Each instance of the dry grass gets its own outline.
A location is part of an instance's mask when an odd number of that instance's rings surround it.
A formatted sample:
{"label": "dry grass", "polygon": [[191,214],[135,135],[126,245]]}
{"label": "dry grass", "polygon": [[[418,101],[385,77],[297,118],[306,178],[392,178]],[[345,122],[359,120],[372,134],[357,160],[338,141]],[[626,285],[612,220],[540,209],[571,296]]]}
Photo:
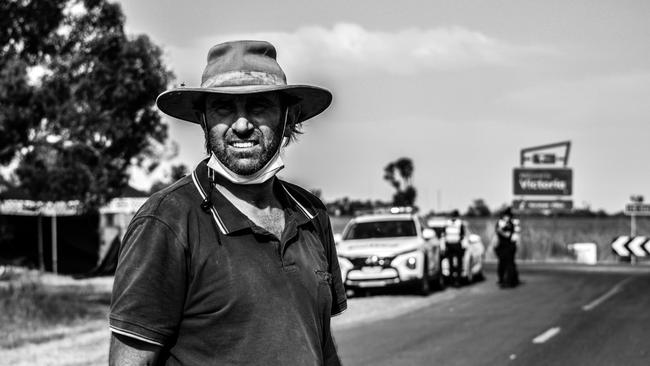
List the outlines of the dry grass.
{"label": "dry grass", "polygon": [[[82,280],[75,280],[69,277],[41,274],[35,271],[12,270],[4,272],[0,278],[0,359],[13,361],[7,364],[13,365],[20,361],[26,364],[54,364],[59,365],[88,364],[86,355],[66,353],[73,357],[67,359],[64,351],[60,357],[52,357],[63,349],[62,343],[80,341],[90,334],[100,332],[106,338],[107,325],[106,316],[110,298],[111,278],[105,278]],[[45,352],[37,352],[38,348],[49,348],[60,343],[60,345]],[[81,356],[85,360],[76,360]],[[102,352],[98,357],[104,357]]]}

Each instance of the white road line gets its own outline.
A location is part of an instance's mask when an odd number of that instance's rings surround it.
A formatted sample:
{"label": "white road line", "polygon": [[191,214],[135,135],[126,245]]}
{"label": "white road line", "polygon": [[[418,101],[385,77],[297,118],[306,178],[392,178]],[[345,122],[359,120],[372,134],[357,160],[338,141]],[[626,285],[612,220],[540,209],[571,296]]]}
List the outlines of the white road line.
{"label": "white road line", "polygon": [[540,344],[544,343],[559,333],[561,329],[560,327],[554,327],[549,329],[532,340],[533,344]]}
{"label": "white road line", "polygon": [[627,279],[623,280],[610,289],[609,291],[598,298],[594,300],[588,304],[583,306],[581,310],[588,311],[592,310],[611,297],[622,290],[623,286],[633,278],[629,276]]}

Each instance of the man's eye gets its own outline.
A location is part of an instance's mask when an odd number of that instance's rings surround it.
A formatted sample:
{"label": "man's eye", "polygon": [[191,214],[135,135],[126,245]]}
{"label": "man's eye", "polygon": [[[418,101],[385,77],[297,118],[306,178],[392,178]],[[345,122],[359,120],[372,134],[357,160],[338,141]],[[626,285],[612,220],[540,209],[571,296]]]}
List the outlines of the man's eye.
{"label": "man's eye", "polygon": [[266,106],[262,105],[255,105],[250,108],[250,112],[254,114],[261,114],[266,112],[268,108]]}
{"label": "man's eye", "polygon": [[226,106],[216,106],[214,109],[215,113],[216,113],[220,115],[227,115],[231,113],[232,113],[233,108]]}

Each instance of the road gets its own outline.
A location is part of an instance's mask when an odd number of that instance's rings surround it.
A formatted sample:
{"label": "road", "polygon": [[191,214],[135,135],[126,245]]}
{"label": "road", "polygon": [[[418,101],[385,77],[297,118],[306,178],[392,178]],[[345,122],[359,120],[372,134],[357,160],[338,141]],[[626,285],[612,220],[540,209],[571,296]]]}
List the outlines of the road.
{"label": "road", "polygon": [[[521,267],[524,284],[516,289],[498,289],[493,272],[488,272],[487,281],[460,288],[450,288],[425,298],[400,294],[351,300],[349,314],[345,313],[333,321],[334,333],[344,365],[594,365],[650,365],[650,273],[647,269],[631,270],[603,267],[596,270],[583,267],[538,265]],[[378,314],[366,314],[364,308],[376,308],[372,302],[379,302],[382,308],[391,310]]]}

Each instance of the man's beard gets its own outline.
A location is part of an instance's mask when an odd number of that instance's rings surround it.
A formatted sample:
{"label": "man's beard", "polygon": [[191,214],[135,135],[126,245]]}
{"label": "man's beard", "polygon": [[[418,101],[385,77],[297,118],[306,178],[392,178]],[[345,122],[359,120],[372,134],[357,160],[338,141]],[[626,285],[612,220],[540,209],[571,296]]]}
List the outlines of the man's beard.
{"label": "man's beard", "polygon": [[[243,139],[237,138],[232,131],[228,131],[225,136],[215,136],[210,130],[210,143],[212,151],[218,160],[227,168],[238,175],[249,176],[259,171],[272,159],[279,148],[281,142],[280,133],[273,133],[271,141],[268,141],[259,130],[255,130],[251,135]],[[259,151],[247,152],[239,152],[235,151],[228,153],[228,140],[254,140],[258,141]]]}

